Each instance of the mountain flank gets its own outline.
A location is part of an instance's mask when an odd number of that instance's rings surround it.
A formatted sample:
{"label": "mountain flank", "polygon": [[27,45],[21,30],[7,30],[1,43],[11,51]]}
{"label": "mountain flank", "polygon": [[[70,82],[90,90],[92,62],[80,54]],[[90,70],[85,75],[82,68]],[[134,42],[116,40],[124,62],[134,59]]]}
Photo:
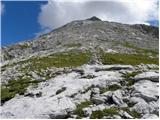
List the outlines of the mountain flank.
{"label": "mountain flank", "polygon": [[101,20],[95,16],[88,19],[73,21],[65,25],[35,39],[31,41],[21,42],[10,46],[2,47],[1,52],[1,118],[21,118],[60,119],[78,119],[86,118],[97,119],[132,119],[136,118],[149,119],[158,119],[159,115],[159,95],[158,91],[159,75],[159,29],[156,27],[144,25],[131,25],[105,21]]}

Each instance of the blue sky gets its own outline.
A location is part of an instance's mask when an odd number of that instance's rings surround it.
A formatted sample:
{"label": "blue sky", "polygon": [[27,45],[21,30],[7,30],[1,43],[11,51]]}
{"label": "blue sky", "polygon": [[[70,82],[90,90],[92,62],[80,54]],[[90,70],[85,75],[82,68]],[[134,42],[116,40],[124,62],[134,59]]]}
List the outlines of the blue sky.
{"label": "blue sky", "polygon": [[[3,1],[2,3],[3,7],[0,7],[4,9],[2,10],[1,11],[1,45],[4,46],[14,44],[21,41],[28,40],[35,38],[38,34],[42,34],[47,32],[55,28],[65,24],[73,20],[80,19],[85,19],[92,16],[97,16],[103,20],[112,21],[131,24],[139,24],[137,23],[146,24],[150,24],[156,26],[158,26],[159,21],[158,20],[156,16],[157,16],[158,11],[157,7],[158,5],[158,1],[155,5],[156,0],[152,0],[155,2],[151,3],[148,3],[148,6],[146,3],[142,6],[141,5],[142,3],[137,2],[141,0],[135,0],[137,5],[136,10],[134,4],[130,2],[126,3],[118,2],[107,2],[103,3],[102,1],[96,2],[91,2],[91,0],[89,2],[85,2],[82,0],[80,0],[84,2],[81,3],[75,2],[71,2],[74,0],[69,0],[67,1],[71,1],[67,3],[62,0],[58,0],[62,2],[58,3],[57,1],[53,0],[52,2],[38,1]],[[142,2],[145,2],[145,0],[142,0]],[[145,4],[147,6],[143,7]],[[132,12],[127,12],[130,11]],[[111,14],[112,16],[109,15]]]}
{"label": "blue sky", "polygon": [[2,3],[5,5],[4,11],[2,14],[1,20],[2,36],[1,34],[2,40],[2,46],[7,45],[13,44],[20,41],[27,40],[34,38],[36,35],[36,33],[40,32],[42,29],[39,23],[37,22],[38,20],[37,16],[40,11],[40,7],[41,5],[47,3],[45,2],[36,2],[31,1],[23,2],[8,2],[6,1]]}

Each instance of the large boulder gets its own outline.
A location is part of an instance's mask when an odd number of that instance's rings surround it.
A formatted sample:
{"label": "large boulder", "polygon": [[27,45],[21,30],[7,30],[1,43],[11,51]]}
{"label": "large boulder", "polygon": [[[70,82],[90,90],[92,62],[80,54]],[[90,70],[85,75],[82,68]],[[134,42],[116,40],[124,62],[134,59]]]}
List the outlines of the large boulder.
{"label": "large boulder", "polygon": [[145,72],[141,73],[135,76],[134,78],[136,81],[143,80],[150,80],[154,82],[158,82],[159,80],[159,73],[153,72]]}
{"label": "large boulder", "polygon": [[119,106],[123,107],[127,107],[127,105],[123,102],[122,91],[121,90],[117,90],[113,92],[112,97],[113,100],[115,104],[117,104]]}
{"label": "large boulder", "polygon": [[149,108],[149,104],[148,106],[147,102],[143,101],[142,103],[142,101],[138,103],[131,108],[131,110],[133,110],[141,114],[149,114],[150,113]]}
{"label": "large boulder", "polygon": [[134,89],[131,95],[131,96],[136,97],[140,97],[147,101],[147,102],[152,101],[157,101],[159,95],[158,88],[158,86],[159,88],[158,83],[152,82],[148,80],[143,80],[141,81],[140,81],[136,83],[133,85],[133,89]]}
{"label": "large boulder", "polygon": [[105,101],[102,97],[97,95],[97,96],[92,97],[91,100],[93,103],[97,105],[105,103]]}

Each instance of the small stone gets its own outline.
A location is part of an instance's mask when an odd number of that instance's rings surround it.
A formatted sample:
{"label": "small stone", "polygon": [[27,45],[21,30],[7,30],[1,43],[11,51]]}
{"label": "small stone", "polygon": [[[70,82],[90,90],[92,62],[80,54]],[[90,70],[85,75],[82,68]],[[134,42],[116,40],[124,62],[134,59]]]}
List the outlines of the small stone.
{"label": "small stone", "polygon": [[121,119],[121,116],[117,115],[114,115],[113,118],[116,119]]}
{"label": "small stone", "polygon": [[94,95],[100,94],[100,89],[98,88],[92,88],[91,91],[92,91],[91,94]]}
{"label": "small stone", "polygon": [[91,101],[95,104],[97,105],[102,104],[106,101],[105,100],[99,96],[95,96],[91,98]]}
{"label": "small stone", "polygon": [[133,119],[133,117],[126,112],[123,112],[123,117],[127,118],[128,119]]}
{"label": "small stone", "polygon": [[120,106],[124,104],[122,97],[121,90],[117,90],[113,92],[112,98],[115,103]]}
{"label": "small stone", "polygon": [[84,117],[88,117],[92,112],[91,108],[85,108],[83,109]]}

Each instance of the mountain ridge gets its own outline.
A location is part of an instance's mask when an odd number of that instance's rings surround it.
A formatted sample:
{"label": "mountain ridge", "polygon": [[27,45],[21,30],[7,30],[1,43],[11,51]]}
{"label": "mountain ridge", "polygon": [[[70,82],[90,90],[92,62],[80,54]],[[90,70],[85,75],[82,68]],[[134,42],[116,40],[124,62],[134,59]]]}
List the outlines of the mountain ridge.
{"label": "mountain ridge", "polygon": [[159,94],[158,90],[159,86],[159,55],[158,48],[159,42],[157,34],[159,29],[142,25],[128,25],[110,22],[101,21],[97,18],[94,17],[89,20],[84,20],[74,21],[63,26],[55,30],[32,41],[21,43],[2,49],[1,64],[1,118],[23,118],[58,119],[118,119],[159,119]]}
{"label": "mountain ridge", "polygon": [[[8,55],[12,58],[17,58],[23,56],[28,56],[28,55],[38,51],[43,51],[51,49],[55,48],[53,47],[61,46],[61,48],[66,44],[78,43],[82,44],[82,46],[86,47],[83,43],[87,44],[87,48],[92,43],[94,47],[99,46],[105,47],[101,44],[105,43],[104,44],[108,43],[108,48],[111,49],[111,47],[110,43],[116,42],[122,44],[126,42],[128,42],[140,48],[145,48],[153,50],[155,49],[157,52],[158,48],[158,44],[157,46],[158,38],[158,28],[152,26],[140,25],[132,25],[122,24],[114,22],[102,21],[97,18],[95,18],[99,20],[89,20],[95,17],[93,17],[86,20],[73,21],[65,25],[35,39],[31,41],[27,41],[18,43],[17,44],[6,47],[2,47],[2,61],[3,61],[7,60],[3,53],[9,54]],[[28,49],[28,53],[26,52]],[[151,41],[153,42],[148,42]]]}

